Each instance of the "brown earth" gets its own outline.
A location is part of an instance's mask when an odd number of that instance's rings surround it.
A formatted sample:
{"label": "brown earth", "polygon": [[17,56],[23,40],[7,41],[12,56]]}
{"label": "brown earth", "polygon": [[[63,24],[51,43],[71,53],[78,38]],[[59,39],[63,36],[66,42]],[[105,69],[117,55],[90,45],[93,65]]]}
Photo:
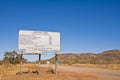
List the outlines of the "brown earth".
{"label": "brown earth", "polygon": [[55,76],[54,72],[50,67],[46,66],[42,67],[44,66],[41,66],[40,71],[40,76],[38,73],[37,75],[38,65],[34,64],[24,64],[22,70],[23,68],[23,72],[21,76],[19,73],[19,67],[21,66],[17,65],[12,66],[14,65],[7,67],[2,65],[1,67],[0,65],[0,80],[80,80],[76,78],[79,78],[79,76],[75,76],[75,74],[79,75],[76,73],[72,73],[69,75],[65,72],[67,71],[62,71],[60,72],[56,75]]}
{"label": "brown earth", "polygon": [[[61,72],[67,75],[73,77],[71,78],[75,78],[72,80],[120,80],[120,70],[115,70],[103,69],[97,68],[93,67],[95,68],[80,67],[66,66],[58,66],[58,72]],[[52,67],[54,68],[53,65]]]}
{"label": "brown earth", "polygon": [[[40,75],[36,73],[38,72],[36,72],[38,69],[38,65],[36,64],[24,64],[23,67],[23,74],[21,75],[18,74],[19,70],[20,65],[19,67],[19,65],[16,65],[12,66],[14,65],[7,67],[2,65],[1,67],[0,65],[0,80],[120,80],[120,71],[118,70],[119,71],[113,70],[100,69],[90,68],[83,68],[79,67],[65,66],[58,66],[58,73],[59,74],[55,75],[53,69],[54,69],[54,65],[41,65],[40,71]],[[17,72],[17,76],[16,74]]]}

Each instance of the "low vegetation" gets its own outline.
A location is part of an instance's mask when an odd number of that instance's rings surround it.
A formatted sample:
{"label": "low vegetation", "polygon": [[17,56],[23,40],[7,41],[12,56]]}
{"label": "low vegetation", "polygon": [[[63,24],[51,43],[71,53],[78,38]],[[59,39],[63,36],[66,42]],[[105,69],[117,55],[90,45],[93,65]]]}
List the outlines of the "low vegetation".
{"label": "low vegetation", "polygon": [[23,58],[21,55],[14,51],[10,52],[6,52],[4,53],[4,57],[2,61],[0,61],[0,64],[3,64],[8,66],[12,64],[19,64],[22,59],[23,64],[24,63],[27,62],[27,59]]}
{"label": "low vegetation", "polygon": [[[77,64],[120,64],[120,50],[108,50],[110,51],[105,51],[101,53],[96,54],[94,53],[87,53],[73,54],[74,53],[60,54],[58,56],[58,60],[59,60],[61,64],[70,64],[68,65]],[[54,59],[56,58],[54,58],[50,59],[51,62],[54,63]]]}
{"label": "low vegetation", "polygon": [[7,67],[4,65],[0,65],[0,80],[75,80],[69,76],[64,75],[66,74],[60,73],[57,75],[54,74],[52,69],[51,69],[47,67],[46,68],[42,67],[40,69],[40,75],[36,73],[39,71],[37,71],[38,69],[38,65],[36,64],[24,64],[23,67],[22,71],[23,71],[22,75],[19,75],[20,67],[20,65],[19,64],[15,65],[12,65],[8,67]]}

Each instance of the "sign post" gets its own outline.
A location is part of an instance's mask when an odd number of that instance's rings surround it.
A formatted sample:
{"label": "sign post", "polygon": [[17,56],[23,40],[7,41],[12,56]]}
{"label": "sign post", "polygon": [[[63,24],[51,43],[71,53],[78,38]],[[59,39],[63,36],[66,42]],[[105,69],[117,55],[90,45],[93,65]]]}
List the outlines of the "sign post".
{"label": "sign post", "polygon": [[21,58],[20,65],[20,75],[22,75],[22,58],[23,54],[21,54]]}
{"label": "sign post", "polygon": [[38,74],[40,74],[40,66],[41,54],[39,54],[39,63],[38,67],[39,65],[38,69],[39,67]]}
{"label": "sign post", "polygon": [[58,55],[56,51],[55,56],[55,73],[57,76],[57,57]]}
{"label": "sign post", "polygon": [[[19,33],[18,45],[18,49],[22,52],[24,52],[24,54],[21,54],[21,56],[25,54],[39,54],[39,65],[38,65],[39,67],[38,74],[40,74],[40,66],[41,54],[47,53],[56,52],[55,55],[56,55],[55,62],[56,60],[55,65],[55,72],[57,75],[57,52],[60,51],[60,34],[59,32],[55,32],[39,31],[34,31],[24,30],[20,30]],[[20,68],[20,72],[22,75],[22,61],[21,59]]]}

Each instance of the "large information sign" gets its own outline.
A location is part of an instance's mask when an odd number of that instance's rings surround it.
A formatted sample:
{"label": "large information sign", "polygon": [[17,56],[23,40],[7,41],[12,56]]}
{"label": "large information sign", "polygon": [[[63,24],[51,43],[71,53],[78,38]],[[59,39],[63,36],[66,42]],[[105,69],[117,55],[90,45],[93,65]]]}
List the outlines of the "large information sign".
{"label": "large information sign", "polygon": [[58,32],[52,32],[38,31],[21,30],[19,32],[18,47],[18,49],[21,51],[23,51],[23,53],[38,54],[45,52],[51,52],[60,51],[60,33]]}

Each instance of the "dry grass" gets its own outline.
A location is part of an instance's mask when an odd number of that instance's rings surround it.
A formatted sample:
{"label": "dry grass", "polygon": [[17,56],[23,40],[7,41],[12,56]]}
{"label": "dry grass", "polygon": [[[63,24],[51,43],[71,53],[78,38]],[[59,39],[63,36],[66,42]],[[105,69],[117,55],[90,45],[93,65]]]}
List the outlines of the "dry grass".
{"label": "dry grass", "polygon": [[[0,65],[0,80],[93,80],[96,76],[89,74],[80,73],[67,71],[63,70],[59,70],[59,74],[57,75],[54,74],[54,70],[51,69],[53,68],[45,67],[41,67],[40,70],[41,71],[39,76],[37,73],[33,73],[36,72],[38,69],[38,65],[36,64],[24,64],[23,66],[23,70],[24,74],[20,75],[16,75],[16,73],[18,73],[20,69],[20,65],[10,65],[9,67],[4,65]],[[75,64],[70,66],[74,66],[81,67],[98,68],[113,69],[115,69],[120,70],[120,65],[115,65],[117,64],[111,65],[100,65],[84,64]]]}
{"label": "dry grass", "polygon": [[[73,78],[69,76],[64,75],[66,74],[60,73],[57,75],[53,74],[50,69],[41,67],[40,69],[41,69],[40,75],[36,74],[38,73],[32,73],[36,71],[37,71],[38,67],[38,65],[34,64],[24,64],[23,67],[23,74],[21,75],[16,75],[17,72],[18,74],[20,66],[18,65],[12,65],[8,67],[3,65],[0,65],[0,80],[73,80]],[[28,73],[25,73],[26,72]]]}
{"label": "dry grass", "polygon": [[70,66],[82,67],[95,68],[110,69],[111,70],[120,70],[120,64],[73,64]]}
{"label": "dry grass", "polygon": [[[10,65],[9,67],[4,65],[0,65],[0,80],[97,80],[96,75],[94,75],[86,73],[77,72],[66,70],[68,71],[64,70],[61,70],[61,69],[57,71],[59,72],[57,76],[56,74],[55,76],[54,71],[53,69],[48,67],[49,66],[44,67],[46,66],[41,66],[40,71],[41,71],[39,76],[37,73],[35,73],[38,69],[38,65],[36,64],[24,64],[23,66],[23,70],[24,74],[20,75],[16,75],[17,72],[18,74],[20,67],[20,65]],[[117,64],[111,65],[101,65],[85,64],[75,64],[70,66],[84,67],[95,68],[115,69],[120,70],[120,65],[115,65]]]}

